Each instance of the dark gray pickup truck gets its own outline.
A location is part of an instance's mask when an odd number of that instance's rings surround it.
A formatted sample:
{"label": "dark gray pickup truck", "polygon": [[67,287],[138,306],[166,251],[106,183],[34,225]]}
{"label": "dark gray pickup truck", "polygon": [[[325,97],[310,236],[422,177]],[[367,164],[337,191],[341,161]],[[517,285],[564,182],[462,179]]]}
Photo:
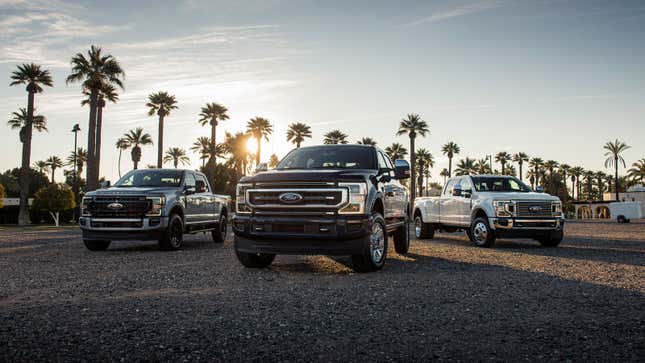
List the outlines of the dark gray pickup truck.
{"label": "dark gray pickup truck", "polygon": [[210,184],[202,173],[189,170],[166,169],[131,170],[111,187],[106,182],[102,189],[87,193],[82,200],[79,224],[82,231],[84,243],[89,250],[96,251],[107,249],[113,240],[157,240],[161,249],[174,250],[181,248],[184,233],[211,232],[213,242],[223,242],[226,235],[228,208],[228,197],[223,195],[215,195],[211,193]]}

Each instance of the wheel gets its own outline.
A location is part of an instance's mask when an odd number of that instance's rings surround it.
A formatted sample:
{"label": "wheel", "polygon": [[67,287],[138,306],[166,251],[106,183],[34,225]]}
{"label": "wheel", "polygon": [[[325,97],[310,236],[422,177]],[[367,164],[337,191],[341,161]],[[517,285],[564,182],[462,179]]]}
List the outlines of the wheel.
{"label": "wheel", "polygon": [[400,227],[395,231],[393,235],[393,239],[395,250],[398,254],[404,254],[408,253],[410,244],[409,237],[409,222],[407,218],[406,219],[404,225]]}
{"label": "wheel", "polygon": [[434,230],[434,225],[429,223],[424,223],[422,219],[421,215],[417,215],[414,221],[415,235],[417,239],[433,239],[435,231]]}
{"label": "wheel", "polygon": [[470,228],[471,241],[478,247],[490,247],[494,245],[495,239],[495,232],[490,228],[489,223],[487,218],[481,217],[477,217],[473,222]]}
{"label": "wheel", "polygon": [[372,221],[370,234],[363,239],[364,250],[362,254],[352,256],[352,261],[353,269],[358,272],[370,272],[380,270],[384,265],[386,258],[388,246],[388,239],[387,239],[385,222],[381,214],[375,213],[371,217]]}
{"label": "wheel", "polygon": [[242,265],[248,268],[264,268],[269,266],[273,261],[275,257],[275,254],[253,253],[246,253],[235,250],[238,259]]}
{"label": "wheel", "polygon": [[183,223],[182,218],[178,215],[174,214],[170,216],[168,225],[162,236],[159,240],[159,245],[160,249],[165,250],[178,250],[181,246],[183,242]]}
{"label": "wheel", "polygon": [[218,224],[216,228],[212,230],[212,236],[213,242],[217,243],[221,243],[225,241],[226,236],[227,232],[227,220],[225,215],[222,215]]}
{"label": "wheel", "polygon": [[623,215],[618,215],[617,218],[617,223],[621,224],[626,223],[627,223],[627,220],[625,216]]}
{"label": "wheel", "polygon": [[83,241],[86,248],[91,251],[102,251],[106,250],[109,246],[111,242],[112,241],[106,240],[92,240],[84,239]]}
{"label": "wheel", "polygon": [[564,234],[563,230],[561,230],[556,232],[552,232],[549,237],[543,238],[539,238],[538,241],[542,246],[547,247],[556,247],[562,242]]}

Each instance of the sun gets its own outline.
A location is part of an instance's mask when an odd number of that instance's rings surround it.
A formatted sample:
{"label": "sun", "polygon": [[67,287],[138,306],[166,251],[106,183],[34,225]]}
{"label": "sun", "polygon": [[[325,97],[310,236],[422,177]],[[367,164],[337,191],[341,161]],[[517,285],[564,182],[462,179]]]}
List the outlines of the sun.
{"label": "sun", "polygon": [[257,150],[257,140],[254,138],[249,138],[249,139],[246,144],[246,148],[248,153],[253,154],[255,154]]}

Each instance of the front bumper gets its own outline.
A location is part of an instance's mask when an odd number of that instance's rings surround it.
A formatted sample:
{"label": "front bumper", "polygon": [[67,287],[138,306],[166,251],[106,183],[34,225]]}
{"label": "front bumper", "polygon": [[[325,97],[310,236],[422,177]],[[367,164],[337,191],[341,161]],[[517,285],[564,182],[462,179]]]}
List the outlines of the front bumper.
{"label": "front bumper", "polygon": [[499,237],[505,237],[509,238],[513,237],[520,238],[536,238],[550,235],[555,232],[563,231],[565,223],[564,218],[506,218],[499,217],[495,218],[490,218],[489,222],[491,226],[494,226],[496,233]]}
{"label": "front bumper", "polygon": [[79,225],[84,239],[111,240],[158,240],[162,235],[168,224],[168,217],[123,218],[103,218],[81,217],[79,220]]}
{"label": "front bumper", "polygon": [[362,253],[364,246],[364,238],[370,234],[372,220],[369,216],[350,216],[316,217],[284,216],[278,217],[266,216],[236,215],[233,219],[233,230],[235,234],[235,248],[239,251],[249,253],[344,255]]}

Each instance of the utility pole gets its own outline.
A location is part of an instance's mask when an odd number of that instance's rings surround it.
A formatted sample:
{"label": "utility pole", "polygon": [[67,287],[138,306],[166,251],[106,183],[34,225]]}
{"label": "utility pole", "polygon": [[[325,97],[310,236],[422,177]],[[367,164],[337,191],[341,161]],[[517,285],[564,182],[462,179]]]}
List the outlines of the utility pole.
{"label": "utility pole", "polygon": [[75,124],[70,132],[74,133],[74,148],[73,152],[74,158],[74,191],[75,201],[78,205],[79,197],[79,185],[78,181],[77,162],[78,155],[77,142],[77,135],[79,131],[81,131],[79,124]]}

